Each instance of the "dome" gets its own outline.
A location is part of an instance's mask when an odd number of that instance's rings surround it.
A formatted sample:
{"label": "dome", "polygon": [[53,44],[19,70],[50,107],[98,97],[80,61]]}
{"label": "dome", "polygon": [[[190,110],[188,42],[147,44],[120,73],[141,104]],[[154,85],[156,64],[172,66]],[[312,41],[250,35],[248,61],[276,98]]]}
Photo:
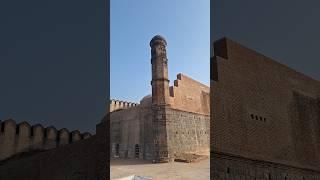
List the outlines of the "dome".
{"label": "dome", "polygon": [[141,101],[151,98],[153,96],[150,94],[145,96],[141,99]]}
{"label": "dome", "polygon": [[145,106],[151,105],[152,101],[152,95],[150,94],[148,95],[143,97],[140,102],[140,105]]}
{"label": "dome", "polygon": [[153,46],[154,43],[161,43],[165,45],[166,47],[167,43],[165,39],[165,38],[160,35],[157,35],[153,37],[150,42],[150,46]]}

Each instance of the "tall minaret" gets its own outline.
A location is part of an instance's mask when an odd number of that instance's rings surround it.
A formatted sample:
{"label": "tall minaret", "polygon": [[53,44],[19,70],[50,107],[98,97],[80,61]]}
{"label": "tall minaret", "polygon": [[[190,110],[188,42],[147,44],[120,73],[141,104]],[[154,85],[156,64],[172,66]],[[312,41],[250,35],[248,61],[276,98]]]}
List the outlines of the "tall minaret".
{"label": "tall minaret", "polygon": [[167,136],[167,109],[171,106],[169,106],[169,90],[168,69],[166,51],[166,46],[167,44],[164,38],[158,35],[150,40],[151,52],[152,74],[152,82],[151,80],[152,88],[152,106],[153,118],[152,122],[153,130],[153,147],[153,157],[156,162],[166,162],[170,161],[171,157],[168,151]]}
{"label": "tall minaret", "polygon": [[165,39],[161,36],[159,35],[155,35],[150,42],[151,52],[152,75],[152,79],[151,83],[152,87],[152,104],[155,105],[168,105],[169,101],[169,86],[168,71],[168,67],[167,63],[168,61],[166,51],[166,47],[167,43]]}

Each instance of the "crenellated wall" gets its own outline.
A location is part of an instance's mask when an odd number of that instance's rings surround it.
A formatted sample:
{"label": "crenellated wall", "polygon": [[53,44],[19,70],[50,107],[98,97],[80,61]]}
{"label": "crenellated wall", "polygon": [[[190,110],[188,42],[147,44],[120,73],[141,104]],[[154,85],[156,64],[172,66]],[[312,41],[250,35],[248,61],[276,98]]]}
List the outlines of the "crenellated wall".
{"label": "crenellated wall", "polygon": [[19,153],[26,152],[44,150],[52,149],[58,147],[78,141],[82,139],[87,139],[92,135],[89,133],[84,133],[82,134],[77,130],[70,132],[65,128],[58,130],[52,126],[45,128],[42,125],[38,124],[31,126],[26,122],[24,122],[17,124],[13,119],[9,119],[2,122],[0,120],[0,161]]}
{"label": "crenellated wall", "polygon": [[138,105],[139,105],[138,103],[128,102],[119,100],[111,99],[110,102],[110,112],[111,112],[122,109],[126,109],[137,106]]}
{"label": "crenellated wall", "polygon": [[[57,148],[42,152],[21,154],[0,162],[0,180],[8,180],[6,179],[14,180],[58,180],[63,179],[78,180],[91,180],[95,179],[103,180],[107,180],[107,164],[108,144],[106,144],[107,140],[107,115],[101,123],[97,124],[96,129],[96,134],[89,137],[87,133],[82,134],[78,131],[71,132],[68,137],[72,140],[76,140],[86,138],[86,139]],[[36,125],[32,132],[35,133],[40,132],[44,135],[45,128],[41,128],[41,125]],[[68,131],[64,130],[60,131],[60,133],[54,129],[50,132],[56,132],[56,136],[60,134],[64,137]],[[45,137],[43,136],[38,136],[36,136],[41,138],[35,140],[38,141]]]}
{"label": "crenellated wall", "polygon": [[177,75],[177,79],[175,80],[174,81],[174,85],[169,87],[170,97],[170,104],[172,108],[184,111],[196,113],[200,114],[209,115],[210,113],[210,88],[207,86],[181,73]]}

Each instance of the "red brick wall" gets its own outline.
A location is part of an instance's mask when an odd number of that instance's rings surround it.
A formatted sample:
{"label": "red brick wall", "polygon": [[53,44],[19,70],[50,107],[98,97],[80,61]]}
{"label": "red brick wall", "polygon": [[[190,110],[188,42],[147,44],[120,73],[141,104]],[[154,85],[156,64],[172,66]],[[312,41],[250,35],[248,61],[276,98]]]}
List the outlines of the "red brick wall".
{"label": "red brick wall", "polygon": [[175,80],[174,81],[174,85],[170,87],[170,97],[172,102],[170,103],[172,108],[177,109],[184,111],[196,113],[201,114],[208,115],[210,114],[210,110],[209,105],[210,97],[209,95],[210,89],[208,86],[201,83],[181,73],[177,75],[177,79]]}
{"label": "red brick wall", "polygon": [[214,67],[210,67],[214,70],[211,85],[211,151],[228,153],[245,157],[290,165],[295,166],[320,170],[320,148],[320,109],[319,105],[320,89],[320,82],[310,78],[262,55],[238,44],[228,39],[223,39],[215,43],[215,57],[211,60]]}

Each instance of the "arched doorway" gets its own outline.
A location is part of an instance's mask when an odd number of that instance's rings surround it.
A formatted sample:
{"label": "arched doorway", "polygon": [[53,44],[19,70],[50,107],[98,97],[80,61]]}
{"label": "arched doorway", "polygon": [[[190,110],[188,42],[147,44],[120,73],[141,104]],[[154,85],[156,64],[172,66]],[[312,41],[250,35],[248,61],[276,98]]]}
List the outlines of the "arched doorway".
{"label": "arched doorway", "polygon": [[115,153],[116,156],[119,156],[119,151],[120,147],[119,144],[116,144]]}

